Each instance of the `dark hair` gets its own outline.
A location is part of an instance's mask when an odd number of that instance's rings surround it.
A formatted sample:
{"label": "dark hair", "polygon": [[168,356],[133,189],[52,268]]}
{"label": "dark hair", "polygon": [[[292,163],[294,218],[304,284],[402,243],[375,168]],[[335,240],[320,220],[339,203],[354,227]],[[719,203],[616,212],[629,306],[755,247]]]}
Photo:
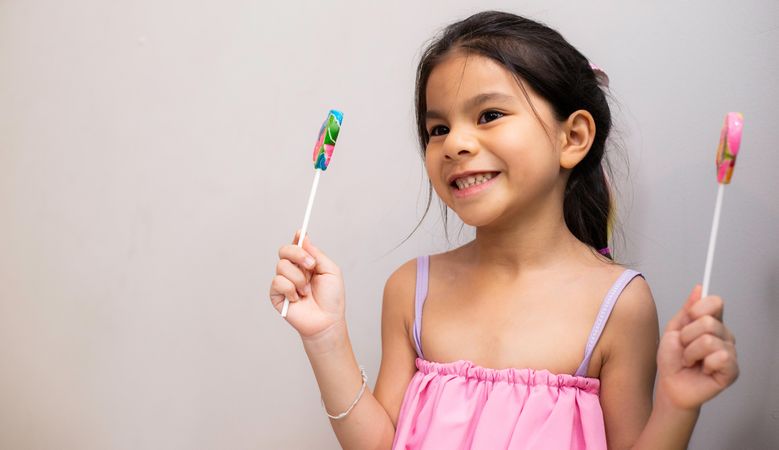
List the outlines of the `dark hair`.
{"label": "dark hair", "polygon": [[[602,162],[605,144],[611,130],[612,120],[607,98],[587,58],[571,45],[556,31],[536,21],[504,12],[487,11],[478,13],[445,28],[441,34],[427,46],[417,67],[415,96],[418,138],[423,158],[429,137],[425,124],[427,82],[433,69],[453,51],[462,51],[489,58],[500,64],[513,74],[525,94],[524,81],[537,93],[549,102],[558,121],[565,121],[575,110],[586,109],[594,118],[596,133],[590,151],[572,170],[565,189],[563,210],[566,225],[579,240],[597,249],[608,247],[609,222],[612,211],[612,199]],[[432,199],[432,184],[428,184],[428,204],[422,220],[429,210]],[[442,205],[445,231],[446,227],[446,205]]]}

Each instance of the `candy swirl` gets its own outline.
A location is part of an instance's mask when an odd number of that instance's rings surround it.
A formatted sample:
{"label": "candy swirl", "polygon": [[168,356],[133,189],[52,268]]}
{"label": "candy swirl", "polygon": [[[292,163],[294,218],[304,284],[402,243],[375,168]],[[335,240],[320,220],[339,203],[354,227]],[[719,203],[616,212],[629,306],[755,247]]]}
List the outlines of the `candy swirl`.
{"label": "candy swirl", "polygon": [[315,169],[326,170],[329,165],[340,130],[343,118],[343,113],[336,110],[330,110],[327,117],[320,130],[318,139],[314,148],[313,159]]}

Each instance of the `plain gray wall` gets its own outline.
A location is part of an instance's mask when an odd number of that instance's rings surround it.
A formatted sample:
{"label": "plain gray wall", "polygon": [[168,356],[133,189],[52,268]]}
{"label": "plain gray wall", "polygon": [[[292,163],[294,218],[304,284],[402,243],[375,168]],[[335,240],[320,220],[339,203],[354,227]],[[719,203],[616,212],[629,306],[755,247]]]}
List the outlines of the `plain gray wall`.
{"label": "plain gray wall", "polygon": [[308,2],[202,1],[0,0],[0,449],[276,449],[338,448],[320,404],[317,387],[296,333],[272,310],[267,295],[279,248],[300,226],[313,173],[310,156],[318,128],[329,107],[345,111],[343,130],[331,168],[323,175],[310,227],[311,237],[343,267],[347,287],[347,313],[356,354],[374,384],[380,358],[380,304],[384,279],[403,261],[468,240],[468,229],[447,244],[436,208],[411,240],[395,248],[418,221],[424,208],[426,181],[415,143],[412,100],[414,69],[424,42],[444,25],[482,9],[503,9],[547,22],[610,75],[617,125],[615,162],[623,238],[617,236],[616,255],[647,275],[664,325],[702,275],[716,192],[714,157],[724,113],[737,109],[745,114],[744,140],[734,179],[726,191],[711,290],[727,300],[726,321],[736,335],[742,373],[735,385],[705,406],[691,444],[692,449],[779,449],[779,250],[776,229],[779,218],[777,83],[779,76],[779,2],[773,1],[481,1]]}

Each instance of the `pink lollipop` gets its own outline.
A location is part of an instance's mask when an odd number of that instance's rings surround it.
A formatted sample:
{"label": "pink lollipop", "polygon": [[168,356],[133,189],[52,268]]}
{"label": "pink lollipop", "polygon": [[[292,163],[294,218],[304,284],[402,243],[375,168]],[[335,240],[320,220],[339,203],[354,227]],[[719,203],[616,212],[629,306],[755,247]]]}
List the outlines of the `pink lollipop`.
{"label": "pink lollipop", "polygon": [[743,126],[743,114],[736,112],[730,112],[726,116],[722,130],[716,156],[717,180],[719,185],[712,228],[704,273],[702,296],[707,296],[709,287],[711,271],[721,209],[723,194],[725,185],[730,183],[741,142]]}
{"label": "pink lollipop", "polygon": [[729,184],[731,179],[740,145],[741,141],[743,125],[743,117],[742,113],[732,112],[727,114],[723,127],[721,131],[721,136],[717,151],[716,163],[717,167],[717,175],[718,183],[723,184]]}

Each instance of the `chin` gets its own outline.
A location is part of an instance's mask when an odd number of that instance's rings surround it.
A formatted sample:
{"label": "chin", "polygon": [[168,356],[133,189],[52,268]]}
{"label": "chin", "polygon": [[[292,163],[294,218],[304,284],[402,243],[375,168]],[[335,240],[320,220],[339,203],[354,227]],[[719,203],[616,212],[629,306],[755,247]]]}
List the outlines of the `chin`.
{"label": "chin", "polygon": [[501,216],[503,212],[501,208],[502,203],[500,199],[494,198],[490,200],[484,200],[471,203],[462,203],[452,198],[444,197],[439,194],[439,198],[442,199],[450,211],[454,213],[464,224],[473,227],[479,227],[494,224]]}
{"label": "chin", "polygon": [[497,217],[495,214],[491,214],[487,212],[479,212],[477,211],[469,212],[465,214],[461,214],[455,211],[459,219],[466,225],[471,226],[476,228],[492,224],[496,221]]}

